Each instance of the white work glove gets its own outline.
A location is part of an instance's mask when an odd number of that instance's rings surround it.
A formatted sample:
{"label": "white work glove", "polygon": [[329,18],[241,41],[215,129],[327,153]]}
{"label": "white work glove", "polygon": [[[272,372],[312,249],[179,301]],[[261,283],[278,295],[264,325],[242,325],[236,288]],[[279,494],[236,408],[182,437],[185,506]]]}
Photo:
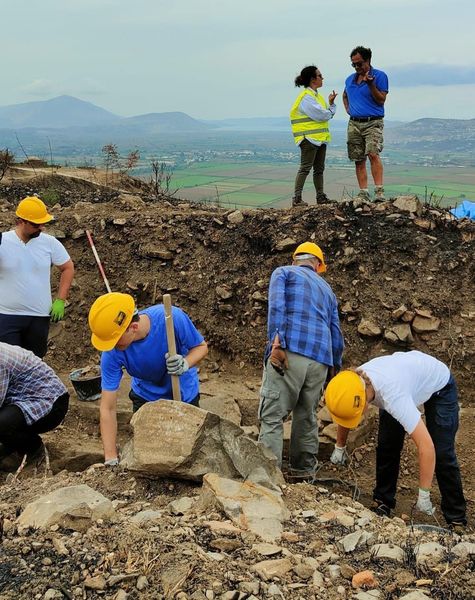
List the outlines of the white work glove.
{"label": "white work glove", "polygon": [[116,458],[109,459],[105,461],[104,462],[104,466],[109,467],[115,466],[119,465],[119,458],[116,457]]}
{"label": "white work glove", "polygon": [[426,490],[419,488],[419,492],[418,499],[416,505],[416,509],[423,513],[428,514],[426,515],[432,516],[435,512],[435,508],[432,504],[430,497],[430,490]]}
{"label": "white work glove", "polygon": [[343,466],[347,464],[349,459],[348,454],[346,450],[346,446],[342,447],[338,447],[335,443],[334,449],[330,458],[330,461],[335,465],[339,465]]}
{"label": "white work glove", "polygon": [[167,371],[169,375],[181,376],[181,375],[189,370],[189,365],[185,358],[181,355],[177,354],[170,356],[168,352],[165,355],[166,361]]}

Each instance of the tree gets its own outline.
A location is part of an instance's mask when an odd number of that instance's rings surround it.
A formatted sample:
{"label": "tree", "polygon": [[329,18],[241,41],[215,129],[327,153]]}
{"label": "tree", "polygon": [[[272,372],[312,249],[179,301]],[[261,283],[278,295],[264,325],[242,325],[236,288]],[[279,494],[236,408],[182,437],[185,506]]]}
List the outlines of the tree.
{"label": "tree", "polygon": [[10,152],[8,148],[3,149],[5,150],[0,150],[0,181],[2,180],[8,169],[10,167],[15,163],[15,158],[14,153]]}
{"label": "tree", "polygon": [[131,170],[136,167],[140,159],[140,153],[138,149],[130,152],[125,159],[119,159],[120,165],[120,171],[121,175],[125,175]]}
{"label": "tree", "polygon": [[150,164],[152,171],[150,182],[151,188],[156,200],[158,200],[164,196],[173,196],[178,190],[178,188],[171,192],[170,191],[170,184],[173,173],[172,169],[163,162],[161,162],[157,159],[152,159]]}
{"label": "tree", "polygon": [[102,151],[104,158],[104,163],[106,170],[106,182],[108,176],[109,170],[113,176],[113,170],[120,167],[120,159],[118,149],[116,144],[109,143],[103,146]]}

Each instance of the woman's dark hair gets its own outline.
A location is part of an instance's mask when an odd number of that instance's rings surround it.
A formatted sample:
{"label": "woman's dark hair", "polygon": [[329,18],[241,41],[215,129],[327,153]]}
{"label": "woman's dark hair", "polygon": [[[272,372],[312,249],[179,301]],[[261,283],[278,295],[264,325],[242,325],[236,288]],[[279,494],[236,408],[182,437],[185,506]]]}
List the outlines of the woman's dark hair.
{"label": "woman's dark hair", "polygon": [[317,68],[314,64],[303,68],[299,75],[295,79],[295,86],[298,87],[303,86],[308,87],[312,79],[315,78]]}
{"label": "woman's dark hair", "polygon": [[364,61],[370,61],[372,56],[372,52],[370,48],[368,48],[361,46],[357,46],[351,51],[350,58],[351,58],[357,54],[361,54],[360,55]]}

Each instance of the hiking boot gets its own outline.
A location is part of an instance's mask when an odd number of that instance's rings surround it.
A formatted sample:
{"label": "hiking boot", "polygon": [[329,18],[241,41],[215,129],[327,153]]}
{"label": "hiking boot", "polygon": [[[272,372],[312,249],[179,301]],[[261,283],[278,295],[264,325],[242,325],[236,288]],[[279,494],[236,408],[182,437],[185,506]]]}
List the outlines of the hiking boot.
{"label": "hiking boot", "polygon": [[390,517],[391,513],[391,509],[386,505],[382,502],[377,500],[374,500],[373,505],[370,509],[371,511],[380,516],[383,516]]}
{"label": "hiking boot", "polygon": [[357,200],[366,202],[370,203],[371,202],[371,198],[369,192],[366,190],[364,190],[360,189],[358,194],[356,195],[355,199]]}
{"label": "hiking boot", "polygon": [[382,186],[375,186],[375,190],[374,201],[377,202],[382,202],[386,201],[386,199],[384,193],[384,187]]}
{"label": "hiking boot", "polygon": [[304,201],[303,200],[301,196],[294,196],[292,199],[292,207],[301,207],[308,206],[308,203]]}
{"label": "hiking boot", "polygon": [[328,203],[332,203],[333,201],[329,199],[327,195],[323,192],[319,193],[318,193],[316,197],[317,204],[319,203],[324,204]]}

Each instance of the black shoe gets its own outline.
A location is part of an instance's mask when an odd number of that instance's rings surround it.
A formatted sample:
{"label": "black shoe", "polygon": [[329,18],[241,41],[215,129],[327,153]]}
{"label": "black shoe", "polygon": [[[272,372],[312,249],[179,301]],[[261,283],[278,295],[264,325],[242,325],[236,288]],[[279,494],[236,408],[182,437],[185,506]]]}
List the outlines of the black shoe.
{"label": "black shoe", "polygon": [[29,466],[39,467],[45,460],[46,457],[45,452],[45,446],[43,442],[42,442],[39,447],[35,450],[31,452],[27,453],[26,465]]}
{"label": "black shoe", "polygon": [[319,203],[323,204],[328,203],[332,203],[333,201],[329,199],[327,195],[326,194],[322,192],[322,193],[317,194],[316,198],[317,204]]}
{"label": "black shoe", "polygon": [[380,516],[383,516],[390,517],[391,513],[391,509],[386,505],[382,502],[375,499],[373,505],[370,509],[371,511]]}
{"label": "black shoe", "polygon": [[0,461],[11,454],[11,451],[6,448],[1,442],[0,444]]}
{"label": "black shoe", "polygon": [[450,523],[449,522],[448,526],[451,531],[459,535],[466,533],[467,529],[467,523],[462,521],[454,521]]}
{"label": "black shoe", "polygon": [[1,455],[0,460],[0,471],[7,472],[15,472],[22,462],[22,457],[16,451],[12,451]]}

